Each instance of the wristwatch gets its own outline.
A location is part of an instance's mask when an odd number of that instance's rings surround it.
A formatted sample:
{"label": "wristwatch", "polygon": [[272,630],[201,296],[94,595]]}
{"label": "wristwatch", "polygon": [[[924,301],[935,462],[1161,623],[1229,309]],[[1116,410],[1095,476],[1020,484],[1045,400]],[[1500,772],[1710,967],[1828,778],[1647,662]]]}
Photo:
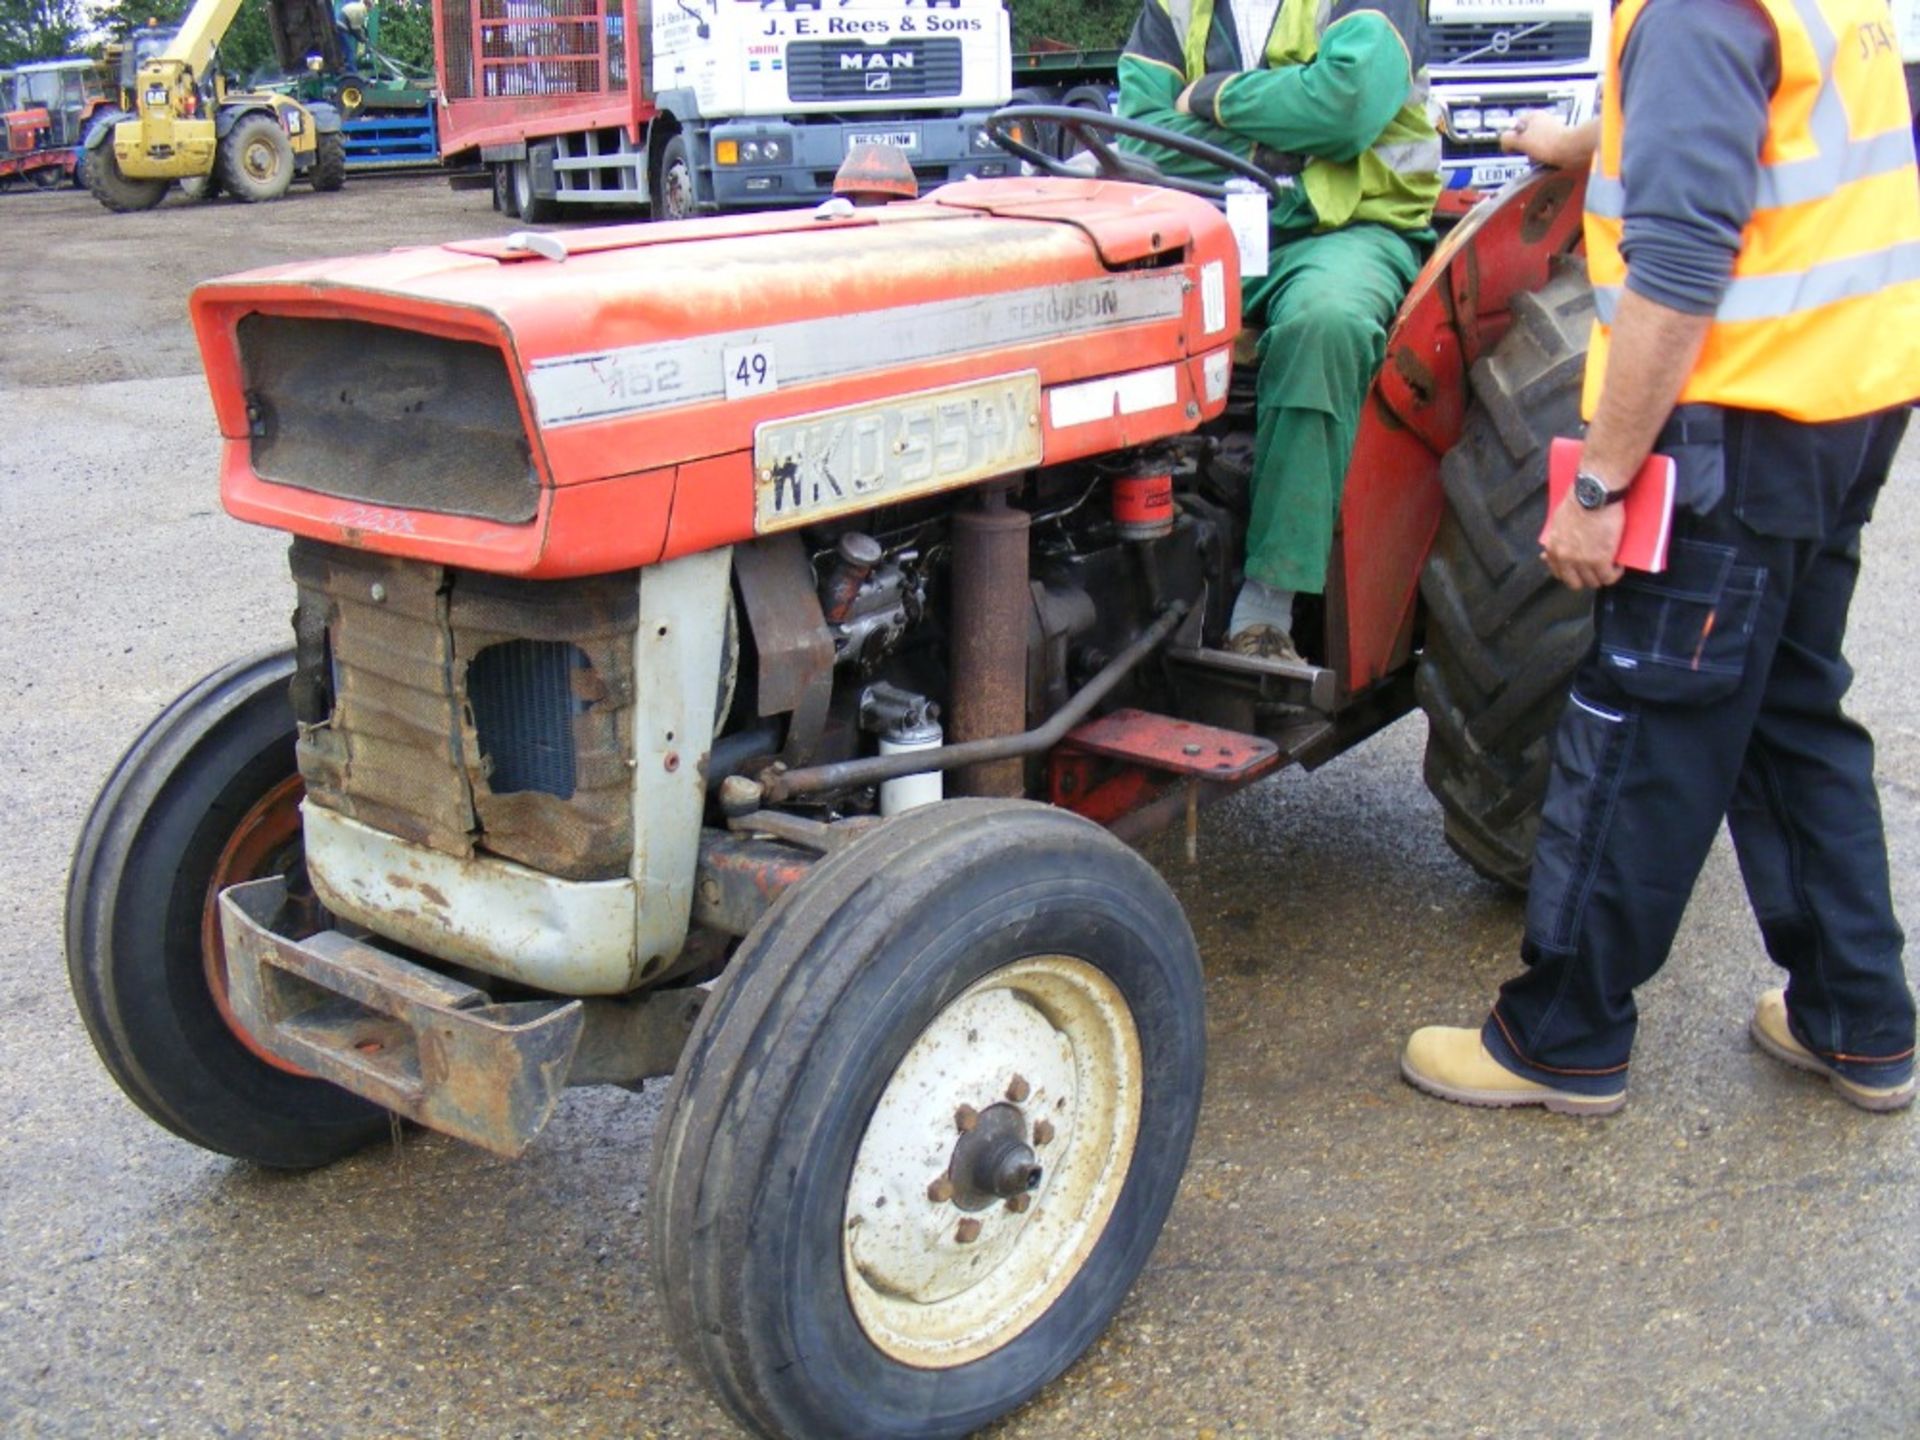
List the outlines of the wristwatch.
{"label": "wristwatch", "polygon": [[1624,501],[1628,492],[1626,487],[1612,489],[1598,477],[1583,470],[1576,472],[1573,484],[1573,496],[1582,508],[1592,511]]}

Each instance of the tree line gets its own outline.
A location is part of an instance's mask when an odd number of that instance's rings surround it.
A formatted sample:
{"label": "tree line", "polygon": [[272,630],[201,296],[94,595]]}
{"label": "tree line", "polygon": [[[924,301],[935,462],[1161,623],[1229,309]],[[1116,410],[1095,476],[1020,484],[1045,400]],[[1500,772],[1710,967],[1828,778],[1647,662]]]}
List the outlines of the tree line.
{"label": "tree line", "polygon": [[[187,11],[192,0],[117,0],[93,7],[90,21],[79,0],[0,0],[0,67],[31,60],[97,54],[107,38],[121,38],[152,20],[171,24]],[[1140,0],[1011,0],[1016,50],[1052,39],[1079,48],[1117,47],[1129,30]],[[433,66],[431,0],[373,0],[380,6],[381,48],[400,62],[430,70]],[[245,0],[221,47],[222,68],[240,76],[270,75],[279,70],[267,18],[267,0]]]}

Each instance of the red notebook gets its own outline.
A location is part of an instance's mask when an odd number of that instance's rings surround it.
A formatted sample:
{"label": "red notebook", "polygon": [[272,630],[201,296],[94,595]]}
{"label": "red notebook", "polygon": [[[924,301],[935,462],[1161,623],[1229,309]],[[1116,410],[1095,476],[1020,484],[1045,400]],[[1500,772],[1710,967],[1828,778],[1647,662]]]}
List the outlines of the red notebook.
{"label": "red notebook", "polygon": [[[1651,454],[1634,480],[1623,504],[1626,522],[1615,559],[1623,567],[1657,574],[1666,568],[1672,525],[1676,480],[1675,462],[1670,456]],[[1549,518],[1571,490],[1583,449],[1582,440],[1555,437],[1551,442],[1548,468]]]}

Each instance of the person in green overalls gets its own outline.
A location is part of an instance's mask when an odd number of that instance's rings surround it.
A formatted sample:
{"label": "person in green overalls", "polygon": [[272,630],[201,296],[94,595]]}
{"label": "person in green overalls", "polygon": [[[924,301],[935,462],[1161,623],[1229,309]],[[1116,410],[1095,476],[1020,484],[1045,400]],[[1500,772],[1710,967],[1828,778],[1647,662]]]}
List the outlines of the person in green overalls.
{"label": "person in green overalls", "polygon": [[[1146,0],[1119,66],[1120,114],[1205,140],[1298,181],[1272,211],[1270,272],[1243,280],[1243,316],[1250,326],[1265,326],[1259,345],[1255,461],[1245,576],[1229,625],[1228,650],[1265,659],[1299,660],[1291,632],[1294,595],[1323,593],[1341,492],[1365,397],[1383,357],[1388,326],[1434,240],[1430,215],[1439,190],[1440,141],[1427,113],[1426,29],[1424,0]],[[1227,177],[1180,152],[1133,141],[1130,147],[1172,174],[1219,180]]]}

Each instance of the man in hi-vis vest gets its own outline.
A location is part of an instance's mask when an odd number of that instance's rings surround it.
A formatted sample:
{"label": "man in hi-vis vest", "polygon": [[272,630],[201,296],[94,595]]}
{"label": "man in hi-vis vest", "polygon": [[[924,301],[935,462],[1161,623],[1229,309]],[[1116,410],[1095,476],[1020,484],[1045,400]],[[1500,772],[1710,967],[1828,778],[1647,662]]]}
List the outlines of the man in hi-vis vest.
{"label": "man in hi-vis vest", "polygon": [[[1146,0],[1119,66],[1120,113],[1209,141],[1298,181],[1271,215],[1270,273],[1243,277],[1243,313],[1251,325],[1267,327],[1260,341],[1252,505],[1243,585],[1229,625],[1228,649],[1264,658],[1299,659],[1292,637],[1293,596],[1323,592],[1340,495],[1366,393],[1383,358],[1388,327],[1433,240],[1429,219],[1439,190],[1439,141],[1427,113],[1426,36],[1423,0]],[[1129,143],[1170,173],[1217,180],[1224,177],[1191,157],[1150,145]]]}
{"label": "man in hi-vis vest", "polygon": [[[1585,451],[1570,494],[1548,519],[1543,557],[1563,583],[1597,591],[1596,635],[1556,732],[1521,950],[1527,969],[1506,983],[1480,1029],[1423,1028],[1408,1040],[1401,1070],[1416,1087],[1458,1102],[1604,1115],[1624,1103],[1636,1015],[1633,991],[1663,964],[1696,878],[1724,816],[1768,953],[1789,982],[1761,996],[1748,1030],[1765,1055],[1826,1078],[1841,1097],[1868,1110],[1898,1110],[1914,1098],[1915,1007],[1905,976],[1868,734],[1840,708],[1852,675],[1842,651],[1863,533],[1920,389],[1920,191],[1899,56],[1885,0],[1622,0],[1599,125],[1573,130],[1533,115],[1509,145],[1549,164],[1592,163],[1585,232],[1598,318],[1587,370]],[[1678,496],[1668,567],[1657,575],[1616,566],[1625,493],[1653,451],[1677,462]]]}

